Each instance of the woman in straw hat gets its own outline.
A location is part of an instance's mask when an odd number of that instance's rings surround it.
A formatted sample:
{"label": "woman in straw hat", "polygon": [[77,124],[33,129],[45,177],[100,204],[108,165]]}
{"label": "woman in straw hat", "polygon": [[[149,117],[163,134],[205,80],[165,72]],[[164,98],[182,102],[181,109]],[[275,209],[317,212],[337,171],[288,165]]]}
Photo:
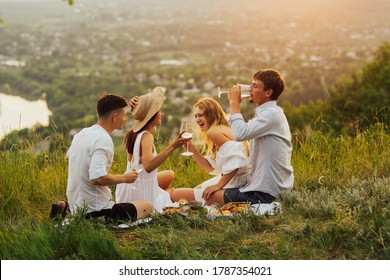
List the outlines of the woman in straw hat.
{"label": "woman in straw hat", "polygon": [[156,87],[152,92],[139,97],[138,102],[132,113],[134,121],[132,128],[127,134],[125,140],[128,157],[127,167],[126,171],[133,169],[140,170],[138,178],[134,184],[118,184],[116,190],[116,201],[119,202],[140,199],[150,201],[157,212],[161,212],[164,207],[171,203],[170,194],[164,190],[169,188],[174,176],[173,171],[169,170],[161,172],[156,171],[158,168],[171,153],[177,148],[182,146],[189,140],[181,137],[182,133],[170,144],[164,150],[157,154],[154,144],[154,138],[152,132],[154,127],[161,125],[161,120],[164,114],[161,109],[165,99],[164,92],[166,91],[161,87]]}
{"label": "woman in straw hat", "polygon": [[194,159],[202,169],[212,175],[217,175],[194,188],[184,188],[172,189],[171,193],[171,197],[174,202],[184,198],[190,201],[194,200],[204,202],[210,205],[209,197],[215,192],[222,189],[242,187],[248,183],[250,179],[250,164],[248,143],[234,141],[233,133],[228,122],[227,117],[219,103],[211,98],[200,98],[194,106],[194,116],[199,129],[201,138],[204,145],[204,150],[207,156],[203,156],[191,142],[189,142],[189,149],[193,154]]}

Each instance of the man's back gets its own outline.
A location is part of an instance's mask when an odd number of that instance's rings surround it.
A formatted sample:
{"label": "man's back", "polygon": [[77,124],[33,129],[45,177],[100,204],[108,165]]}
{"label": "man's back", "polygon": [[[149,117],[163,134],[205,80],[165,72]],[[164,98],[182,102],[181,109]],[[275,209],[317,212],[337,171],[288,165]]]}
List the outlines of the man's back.
{"label": "man's back", "polygon": [[98,125],[94,125],[90,127],[85,128],[75,135],[72,144],[67,153],[69,161],[67,195],[72,213],[79,207],[83,207],[87,204],[89,206],[87,212],[99,211],[102,209],[111,208],[113,205],[111,190],[106,186],[95,186],[89,181],[106,175],[111,166],[113,157],[114,149],[111,137],[105,129]]}

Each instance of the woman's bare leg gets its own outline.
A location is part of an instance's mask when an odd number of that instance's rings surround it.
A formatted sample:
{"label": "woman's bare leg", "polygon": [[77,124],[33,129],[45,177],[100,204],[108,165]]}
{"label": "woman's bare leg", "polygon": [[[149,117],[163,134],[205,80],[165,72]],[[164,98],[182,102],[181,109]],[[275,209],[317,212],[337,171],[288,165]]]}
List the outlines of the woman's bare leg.
{"label": "woman's bare leg", "polygon": [[192,188],[182,188],[174,189],[172,188],[170,193],[171,197],[171,200],[175,202],[180,200],[181,199],[185,199],[189,201],[191,201],[195,200],[194,191]]}
{"label": "woman's bare leg", "polygon": [[174,172],[171,170],[163,170],[165,171],[158,172],[157,175],[158,184],[160,187],[161,188],[165,190],[168,190],[174,178]]}

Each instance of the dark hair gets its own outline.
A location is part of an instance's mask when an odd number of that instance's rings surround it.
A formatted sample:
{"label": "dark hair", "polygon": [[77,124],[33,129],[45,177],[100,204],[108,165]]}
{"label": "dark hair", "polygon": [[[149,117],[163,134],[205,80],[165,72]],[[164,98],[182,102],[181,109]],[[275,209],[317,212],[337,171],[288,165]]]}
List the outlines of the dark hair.
{"label": "dark hair", "polygon": [[271,98],[273,100],[277,100],[281,94],[284,90],[284,88],[285,84],[284,79],[281,75],[277,70],[269,69],[261,69],[254,73],[252,78],[255,80],[259,80],[263,82],[264,86],[264,90],[272,89],[273,91]]}
{"label": "dark hair", "polygon": [[124,97],[117,94],[103,94],[99,99],[97,103],[97,108],[98,116],[100,117],[104,117],[106,116],[113,111],[124,108],[128,106],[128,102],[127,101]]}
{"label": "dark hair", "polygon": [[140,130],[135,133],[134,132],[132,128],[129,132],[128,131],[125,137],[125,143],[126,149],[129,154],[133,154],[135,142],[137,137],[140,132],[144,131],[147,125],[148,125],[157,117],[158,113],[158,111]]}

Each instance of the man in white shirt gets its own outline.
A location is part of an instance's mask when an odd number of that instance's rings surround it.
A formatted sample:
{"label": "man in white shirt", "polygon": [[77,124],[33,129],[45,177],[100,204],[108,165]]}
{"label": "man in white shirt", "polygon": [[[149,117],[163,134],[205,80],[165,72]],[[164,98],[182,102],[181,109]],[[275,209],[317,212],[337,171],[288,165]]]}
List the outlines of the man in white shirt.
{"label": "man in white shirt", "polygon": [[277,105],[277,101],[284,89],[284,80],[278,71],[272,69],[258,70],[252,77],[252,83],[250,87],[250,102],[254,103],[258,106],[255,110],[255,117],[250,120],[246,123],[244,120],[240,110],[241,96],[241,90],[239,85],[233,87],[229,89],[228,97],[230,106],[230,115],[229,119],[233,132],[235,140],[239,141],[250,140],[251,175],[251,179],[250,183],[240,189],[235,188],[215,192],[210,198],[210,200],[221,204],[225,204],[229,202],[250,202],[254,204],[261,203],[271,203],[279,195],[284,191],[292,189],[294,181],[293,169],[291,165],[292,146],[290,128],[282,108]]}
{"label": "man in white shirt", "polygon": [[[117,204],[112,199],[112,194],[109,185],[113,185],[121,183],[132,183],[137,179],[138,175],[137,171],[130,171],[123,174],[114,175],[109,172],[114,156],[114,147],[112,139],[110,135],[113,130],[118,129],[122,129],[127,118],[128,108],[128,103],[124,97],[114,94],[105,94],[99,99],[97,104],[98,120],[97,124],[82,130],[74,136],[72,143],[67,153],[69,169],[68,167],[68,173],[67,196],[71,213],[86,208],[87,218],[93,218],[103,216],[108,219],[117,220],[134,220],[142,218],[154,211],[151,203],[147,201],[135,201]],[[68,203],[62,201],[52,207],[51,217],[65,213]]]}

